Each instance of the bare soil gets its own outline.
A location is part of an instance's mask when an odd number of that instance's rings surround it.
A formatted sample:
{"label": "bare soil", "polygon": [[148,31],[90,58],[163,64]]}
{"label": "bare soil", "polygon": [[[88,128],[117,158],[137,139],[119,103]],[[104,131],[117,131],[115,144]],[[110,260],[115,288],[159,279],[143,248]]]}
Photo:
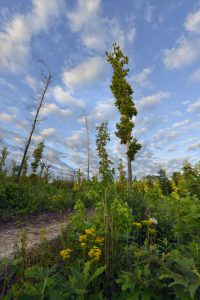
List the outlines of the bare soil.
{"label": "bare soil", "polygon": [[45,238],[50,241],[58,236],[62,228],[66,225],[70,212],[67,212],[63,214],[50,213],[37,216],[26,217],[15,222],[8,222],[0,225],[0,259],[4,258],[13,257],[14,248],[17,242],[19,247],[21,246],[21,242],[22,232],[26,229],[27,243],[27,249],[31,249],[32,247],[36,247],[41,241],[41,230],[45,233]]}

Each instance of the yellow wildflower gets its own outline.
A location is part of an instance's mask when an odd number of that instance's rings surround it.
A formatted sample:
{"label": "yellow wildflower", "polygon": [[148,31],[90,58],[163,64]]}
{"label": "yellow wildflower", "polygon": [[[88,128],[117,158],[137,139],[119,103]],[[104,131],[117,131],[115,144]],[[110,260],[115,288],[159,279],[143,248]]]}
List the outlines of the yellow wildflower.
{"label": "yellow wildflower", "polygon": [[88,228],[90,229],[85,229],[85,233],[86,235],[90,235],[94,236],[95,228]]}
{"label": "yellow wildflower", "polygon": [[149,220],[145,220],[141,222],[143,225],[150,226],[154,224],[154,223],[150,218]]}
{"label": "yellow wildflower", "polygon": [[86,243],[84,242],[82,242],[81,245],[82,248],[86,248]]}
{"label": "yellow wildflower", "polygon": [[61,251],[60,250],[60,254],[62,258],[62,259],[66,259],[70,258],[70,254],[72,251],[72,250],[68,248],[69,249],[65,249]]}
{"label": "yellow wildflower", "polygon": [[132,223],[134,227],[138,230],[140,230],[142,228],[142,224],[139,222],[134,222]]}
{"label": "yellow wildflower", "polygon": [[100,259],[101,253],[101,249],[97,248],[99,247],[93,246],[88,253],[89,257],[94,261],[98,261]]}
{"label": "yellow wildflower", "polygon": [[104,244],[103,243],[105,239],[104,237],[96,237],[95,242],[100,244]]}
{"label": "yellow wildflower", "polygon": [[87,240],[87,235],[80,235],[79,240],[81,242],[86,242]]}
{"label": "yellow wildflower", "polygon": [[152,226],[152,225],[155,226],[159,223],[158,222],[155,218],[151,218],[147,220],[145,220],[141,222],[143,225]]}

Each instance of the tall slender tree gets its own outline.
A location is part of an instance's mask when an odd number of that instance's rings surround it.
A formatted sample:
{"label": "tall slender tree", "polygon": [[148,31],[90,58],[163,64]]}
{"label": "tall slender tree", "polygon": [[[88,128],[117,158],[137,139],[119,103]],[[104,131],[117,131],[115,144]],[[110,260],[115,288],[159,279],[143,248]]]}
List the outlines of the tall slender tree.
{"label": "tall slender tree", "polygon": [[113,52],[111,53],[106,52],[107,60],[111,65],[113,69],[113,75],[111,84],[110,88],[115,98],[115,104],[118,109],[120,113],[120,123],[117,123],[116,126],[117,130],[115,134],[120,139],[121,143],[126,145],[126,149],[128,170],[128,175],[129,189],[132,181],[132,168],[131,163],[134,159],[136,153],[141,149],[141,144],[137,142],[137,139],[132,137],[132,132],[135,125],[133,119],[133,117],[137,115],[137,111],[134,103],[132,97],[133,91],[129,83],[127,82],[126,77],[128,75],[129,69],[124,68],[128,63],[128,57],[124,55],[122,51],[119,46],[115,43],[113,46]]}
{"label": "tall slender tree", "polygon": [[104,182],[107,183],[113,180],[113,169],[111,169],[112,161],[109,159],[108,154],[106,148],[107,142],[110,141],[110,137],[108,131],[108,124],[107,122],[103,122],[100,126],[97,126],[96,144],[96,148],[98,152],[99,158],[99,163],[100,167],[99,168],[99,172],[102,176]]}

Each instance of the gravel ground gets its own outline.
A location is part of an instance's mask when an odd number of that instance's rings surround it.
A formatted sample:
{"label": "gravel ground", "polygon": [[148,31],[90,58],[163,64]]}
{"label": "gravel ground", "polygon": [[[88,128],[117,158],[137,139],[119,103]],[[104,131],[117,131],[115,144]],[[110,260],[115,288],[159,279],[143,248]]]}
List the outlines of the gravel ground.
{"label": "gravel ground", "polygon": [[37,246],[41,241],[41,229],[45,236],[46,240],[51,240],[58,236],[60,232],[62,227],[65,227],[69,213],[61,215],[51,214],[46,214],[38,216],[26,218],[20,221],[9,223],[4,224],[0,224],[0,259],[9,257],[13,257],[14,248],[17,242],[20,248],[21,243],[21,239],[23,230],[26,230],[27,234],[27,249]]}

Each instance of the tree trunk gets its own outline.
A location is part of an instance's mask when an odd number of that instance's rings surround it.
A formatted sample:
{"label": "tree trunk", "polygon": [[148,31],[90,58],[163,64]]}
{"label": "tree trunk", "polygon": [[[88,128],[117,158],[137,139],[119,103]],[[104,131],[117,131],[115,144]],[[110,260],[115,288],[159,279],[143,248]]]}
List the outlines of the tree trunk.
{"label": "tree trunk", "polygon": [[88,119],[84,110],[85,121],[86,125],[87,137],[87,178],[89,181],[90,177],[90,143],[89,132]]}
{"label": "tree trunk", "polygon": [[[132,181],[132,169],[130,157],[129,157],[127,153],[127,158],[128,172],[128,190],[130,190]],[[128,141],[126,143],[126,147],[128,153],[129,147],[130,142]]]}
{"label": "tree trunk", "polygon": [[16,177],[16,182],[19,182],[19,180],[23,167],[28,151],[29,147],[31,142],[32,136],[34,132],[38,118],[39,113],[45,96],[46,92],[51,81],[51,75],[50,73],[45,83],[43,92],[40,99],[36,112],[32,125],[30,133],[26,144],[25,147],[21,163],[19,167],[19,170]]}

